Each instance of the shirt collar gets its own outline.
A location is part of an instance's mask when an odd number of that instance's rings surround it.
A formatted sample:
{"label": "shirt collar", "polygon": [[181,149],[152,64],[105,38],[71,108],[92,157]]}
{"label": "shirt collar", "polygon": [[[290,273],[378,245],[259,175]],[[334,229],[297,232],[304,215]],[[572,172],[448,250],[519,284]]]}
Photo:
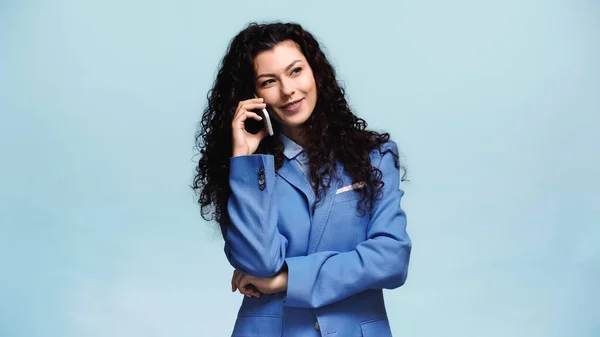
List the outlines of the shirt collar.
{"label": "shirt collar", "polygon": [[288,160],[292,160],[293,159],[301,153],[304,149],[304,148],[297,144],[292,140],[286,136],[282,133],[279,134],[281,140],[283,141],[284,148],[283,152],[285,156]]}

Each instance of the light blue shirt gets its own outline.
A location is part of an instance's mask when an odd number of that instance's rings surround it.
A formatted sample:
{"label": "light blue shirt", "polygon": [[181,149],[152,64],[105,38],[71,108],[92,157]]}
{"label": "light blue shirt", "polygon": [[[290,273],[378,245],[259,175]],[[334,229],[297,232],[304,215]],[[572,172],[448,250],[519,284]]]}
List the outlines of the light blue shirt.
{"label": "light blue shirt", "polygon": [[308,165],[308,156],[306,150],[302,147],[286,136],[282,133],[280,133],[280,138],[283,142],[284,148],[283,152],[285,157],[289,160],[293,160],[308,179],[309,168]]}

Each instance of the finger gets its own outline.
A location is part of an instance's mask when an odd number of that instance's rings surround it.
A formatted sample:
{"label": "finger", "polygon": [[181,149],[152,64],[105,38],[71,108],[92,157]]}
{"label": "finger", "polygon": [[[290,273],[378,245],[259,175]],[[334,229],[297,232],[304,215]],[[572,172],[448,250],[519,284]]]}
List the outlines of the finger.
{"label": "finger", "polygon": [[245,275],[240,281],[239,288],[244,290],[239,292],[241,292],[248,296],[256,297],[260,297],[260,293],[256,287],[252,282],[253,282],[254,278],[248,275]]}
{"label": "finger", "polygon": [[258,139],[261,141],[270,134],[268,132],[266,128],[267,127],[264,127],[255,135],[260,138]]}
{"label": "finger", "polygon": [[246,294],[246,291],[242,285],[242,281],[244,277],[247,275],[243,273],[239,271],[238,270],[235,280],[235,286],[237,289],[241,294]]}
{"label": "finger", "polygon": [[236,111],[234,115],[234,120],[245,113],[247,111],[253,110],[256,109],[261,109],[266,108],[266,104],[265,103],[257,102],[250,102],[252,103],[247,103],[239,106]]}
{"label": "finger", "polygon": [[247,293],[246,291],[247,296],[252,297],[260,297],[260,293],[256,291],[251,289],[247,289]]}
{"label": "finger", "polygon": [[250,284],[244,288],[244,294],[249,297],[259,297],[260,295],[260,293]]}
{"label": "finger", "polygon": [[254,98],[252,98],[240,101],[238,104],[238,108],[245,104],[252,103],[260,102],[264,102],[264,98],[256,97]]}
{"label": "finger", "polygon": [[236,273],[234,283],[237,289],[240,289],[240,280],[244,275],[244,274],[236,270]]}
{"label": "finger", "polygon": [[[253,118],[258,120],[262,120],[263,119],[259,115],[252,111],[252,110],[257,109],[261,109],[261,105],[259,107],[251,109],[242,109],[236,113],[236,115],[233,120],[233,123],[242,123],[248,118]],[[262,104],[262,108],[266,107]]]}
{"label": "finger", "polygon": [[251,118],[260,121],[263,119],[261,116],[254,112],[250,111],[247,111],[245,115],[246,118]]}
{"label": "finger", "polygon": [[243,275],[238,281],[237,286],[239,290],[240,288],[240,292],[242,292],[242,288],[244,292],[247,292],[247,287],[250,282],[250,276],[248,275]]}
{"label": "finger", "polygon": [[254,285],[250,284],[246,287],[248,288],[251,295],[255,297],[260,297],[260,293],[256,287]]}
{"label": "finger", "polygon": [[250,295],[248,294],[248,290],[244,288],[238,288],[239,293],[241,294],[249,297]]}
{"label": "finger", "polygon": [[245,104],[250,103],[256,100],[257,101],[259,100],[253,99],[247,99],[249,100],[245,100],[239,101],[237,106],[235,110],[237,115],[237,113]]}
{"label": "finger", "polygon": [[246,131],[246,139],[250,142],[247,144],[251,144],[250,141],[251,139],[252,144],[256,144],[256,146],[262,142],[264,138],[265,138],[269,135],[268,132],[264,126],[258,133],[254,134],[252,134]]}
{"label": "finger", "polygon": [[250,118],[259,121],[261,121],[263,118],[254,112],[248,111],[243,114],[239,116],[238,117],[237,119],[233,121],[233,127],[245,130],[245,126],[244,124],[246,120]]}
{"label": "finger", "polygon": [[237,291],[237,282],[238,274],[237,270],[234,270],[232,277],[231,283],[232,285],[232,290],[234,293],[236,289]]}

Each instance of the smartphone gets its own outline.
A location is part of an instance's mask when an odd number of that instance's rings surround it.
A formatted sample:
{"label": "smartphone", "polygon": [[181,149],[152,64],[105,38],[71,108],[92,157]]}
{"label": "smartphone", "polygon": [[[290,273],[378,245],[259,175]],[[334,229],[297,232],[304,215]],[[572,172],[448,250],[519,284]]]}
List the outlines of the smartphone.
{"label": "smartphone", "polygon": [[[257,109],[252,111],[256,113],[261,117],[262,117],[262,121],[258,121],[254,119],[250,118],[246,119],[245,123],[245,127],[247,131],[253,134],[257,133],[264,127],[267,131],[268,135],[272,136],[274,134],[272,125],[269,114],[266,108],[261,109]],[[258,98],[256,94],[254,94],[254,98]]]}

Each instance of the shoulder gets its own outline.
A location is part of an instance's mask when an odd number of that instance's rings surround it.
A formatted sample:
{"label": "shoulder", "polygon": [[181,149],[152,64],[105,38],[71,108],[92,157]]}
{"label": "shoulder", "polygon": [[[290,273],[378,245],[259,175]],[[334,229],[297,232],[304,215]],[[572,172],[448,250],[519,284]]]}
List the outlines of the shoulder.
{"label": "shoulder", "polygon": [[370,156],[371,158],[371,162],[373,166],[379,166],[379,165],[385,157],[391,158],[394,162],[398,162],[399,153],[397,145],[394,141],[388,140],[371,150]]}

